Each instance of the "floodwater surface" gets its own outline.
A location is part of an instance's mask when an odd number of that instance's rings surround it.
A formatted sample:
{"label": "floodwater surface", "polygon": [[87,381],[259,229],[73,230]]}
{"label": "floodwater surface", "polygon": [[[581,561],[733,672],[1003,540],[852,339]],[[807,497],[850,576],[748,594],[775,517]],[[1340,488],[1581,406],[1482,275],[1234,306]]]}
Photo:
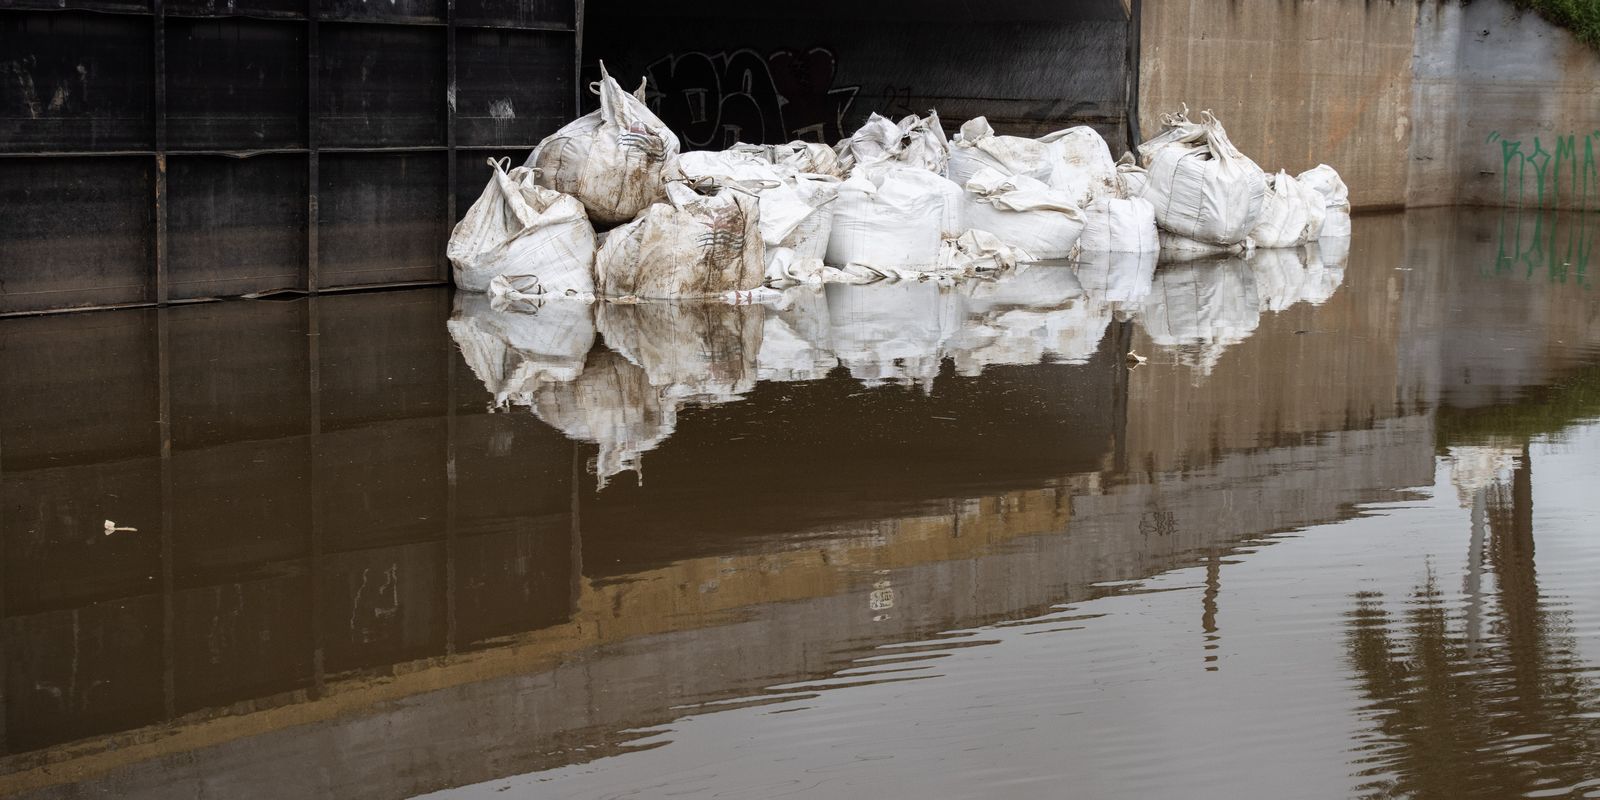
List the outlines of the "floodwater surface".
{"label": "floodwater surface", "polygon": [[433,289],[0,320],[0,533],[3,537],[0,793],[31,797],[644,798],[1079,798],[1600,797],[1600,311],[1595,218],[1439,209],[1356,219],[1351,241],[1175,264],[1137,256],[1102,257],[951,286],[927,283],[797,288],[764,305],[543,303],[511,309]]}

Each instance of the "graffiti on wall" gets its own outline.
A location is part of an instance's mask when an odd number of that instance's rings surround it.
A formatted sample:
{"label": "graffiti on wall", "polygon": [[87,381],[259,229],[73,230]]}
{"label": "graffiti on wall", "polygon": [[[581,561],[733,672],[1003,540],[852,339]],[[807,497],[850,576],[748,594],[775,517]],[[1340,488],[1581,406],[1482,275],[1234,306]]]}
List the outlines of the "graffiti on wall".
{"label": "graffiti on wall", "polygon": [[1600,200],[1600,173],[1597,169],[1596,149],[1600,144],[1600,130],[1580,136],[1576,134],[1556,135],[1548,143],[1534,135],[1530,141],[1506,138],[1496,130],[1488,135],[1486,144],[1498,144],[1502,168],[1502,203],[1506,205],[1542,207],[1561,205],[1564,199],[1567,207],[1589,210],[1592,200]]}
{"label": "graffiti on wall", "polygon": [[686,148],[724,148],[736,142],[779,143],[795,140],[831,143],[843,137],[844,120],[860,86],[834,86],[837,69],[836,55],[826,48],[814,47],[807,50],[778,50],[764,56],[751,48],[716,53],[690,52],[667,55],[646,68],[649,84],[647,100],[654,112],[679,135]]}

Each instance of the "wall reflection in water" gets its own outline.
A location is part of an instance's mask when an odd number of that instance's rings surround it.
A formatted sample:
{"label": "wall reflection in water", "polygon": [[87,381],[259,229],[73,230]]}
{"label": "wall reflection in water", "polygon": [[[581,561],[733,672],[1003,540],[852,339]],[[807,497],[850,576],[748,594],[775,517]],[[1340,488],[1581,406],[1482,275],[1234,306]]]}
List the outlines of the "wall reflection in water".
{"label": "wall reflection in water", "polygon": [[[519,313],[435,290],[3,321],[4,700],[0,791],[110,791],[132,797],[215,790],[234,797],[291,793],[381,797],[428,791],[595,758],[697,703],[752,696],[775,684],[827,677],[870,648],[1017,617],[1115,592],[1106,585],[1209,562],[1208,589],[1196,616],[1214,642],[1224,553],[1273,533],[1350,518],[1361,504],[1398,498],[1432,482],[1436,455],[1455,447],[1514,448],[1598,411],[1549,387],[1588,379],[1600,334],[1585,283],[1559,284],[1476,269],[1495,253],[1495,217],[1443,212],[1359,219],[1354,244],[1169,265],[1131,257],[1031,269],[1001,281],[797,289],[772,306],[548,303]],[[1433,720],[1403,721],[1420,696],[1392,673],[1409,644],[1385,620],[1404,598],[1362,597],[1350,626],[1352,665],[1373,705],[1396,708],[1387,742],[1427,741]],[[1487,626],[1477,649],[1565,653],[1553,625]],[[1480,561],[1498,576],[1511,562],[1489,488]],[[1503,579],[1481,614],[1510,617]],[[1413,771],[1375,754],[1374,782]],[[1529,674],[1561,669],[1559,656],[1528,657]],[[1129,370],[1129,350],[1151,359]]]}

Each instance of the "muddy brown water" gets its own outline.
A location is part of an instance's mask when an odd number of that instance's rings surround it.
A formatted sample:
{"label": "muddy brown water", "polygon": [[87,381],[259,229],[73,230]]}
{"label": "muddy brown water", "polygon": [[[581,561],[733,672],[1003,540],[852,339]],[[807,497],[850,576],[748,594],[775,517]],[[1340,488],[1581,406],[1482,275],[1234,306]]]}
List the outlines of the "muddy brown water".
{"label": "muddy brown water", "polygon": [[519,314],[431,289],[0,320],[3,652],[0,793],[33,797],[886,798],[1574,797],[1600,794],[1600,318],[1595,218],[1435,209],[1358,218],[1348,246],[1173,264],[1121,256],[947,288],[924,284],[796,290],[770,306],[545,306]]}

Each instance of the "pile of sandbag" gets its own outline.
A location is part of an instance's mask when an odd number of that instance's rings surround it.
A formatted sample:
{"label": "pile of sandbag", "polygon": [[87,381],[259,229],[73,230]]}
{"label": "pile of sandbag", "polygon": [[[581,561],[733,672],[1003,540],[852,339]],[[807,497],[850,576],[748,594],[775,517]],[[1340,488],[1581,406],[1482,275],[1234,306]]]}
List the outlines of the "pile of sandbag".
{"label": "pile of sandbag", "polygon": [[1096,131],[1082,125],[1035,138],[997,134],[985,116],[966,121],[952,141],[935,111],[896,120],[872,113],[861,127],[838,143],[736,144],[724,151],[679,153],[679,140],[647,105],[644,85],[629,93],[601,65],[601,79],[592,86],[601,106],[543,140],[520,168],[495,161],[484,193],[453,232],[447,251],[460,289],[490,293],[498,308],[533,308],[550,296],[631,300],[724,296],[746,298],[786,285],[891,280],[956,280],[1043,260],[1077,258],[1083,253],[1161,253],[1177,258],[1247,253],[1253,248],[1290,248],[1348,234],[1349,191],[1332,167],[1321,165],[1294,178],[1282,171],[1269,175],[1233,146],[1221,124],[1207,111],[1191,122],[1186,110],[1163,117],[1164,130],[1118,162]]}
{"label": "pile of sandbag", "polygon": [[1283,170],[1269,175],[1233,145],[1221,123],[1209,112],[1201,112],[1198,122],[1189,120],[1186,110],[1163,116],[1163,132],[1138,146],[1137,160],[1127,156],[1117,165],[1116,182],[1120,196],[1150,201],[1160,233],[1159,248],[1164,255],[1182,258],[1304,246],[1326,236],[1348,236],[1349,208],[1347,188],[1334,170],[1324,164],[1293,177]]}

